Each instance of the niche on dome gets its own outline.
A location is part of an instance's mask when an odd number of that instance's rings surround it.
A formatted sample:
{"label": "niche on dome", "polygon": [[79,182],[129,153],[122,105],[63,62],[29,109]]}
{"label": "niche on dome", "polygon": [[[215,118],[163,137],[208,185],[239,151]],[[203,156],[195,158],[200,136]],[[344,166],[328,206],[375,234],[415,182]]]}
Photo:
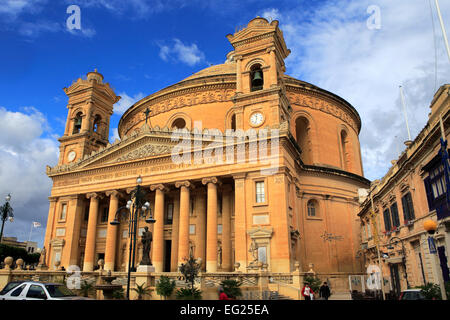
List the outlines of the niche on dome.
{"label": "niche on dome", "polygon": [[296,137],[297,143],[302,151],[301,158],[304,164],[313,164],[312,148],[311,129],[311,125],[308,119],[302,116],[301,116],[296,119],[295,123]]}

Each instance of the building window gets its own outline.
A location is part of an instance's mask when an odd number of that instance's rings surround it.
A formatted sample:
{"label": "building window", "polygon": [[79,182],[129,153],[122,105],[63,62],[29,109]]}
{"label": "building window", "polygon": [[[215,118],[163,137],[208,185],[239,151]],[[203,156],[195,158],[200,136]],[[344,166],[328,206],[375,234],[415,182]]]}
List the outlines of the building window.
{"label": "building window", "polygon": [[222,234],[222,225],[220,224],[218,224],[217,229],[218,234]]}
{"label": "building window", "polygon": [[102,213],[101,217],[101,221],[102,223],[106,223],[108,221],[108,217],[109,209],[108,207],[104,207]]}
{"label": "building window", "polygon": [[383,213],[384,219],[385,229],[386,231],[390,231],[391,229],[391,221],[390,212],[388,208],[386,208]]}
{"label": "building window", "polygon": [[396,202],[395,202],[391,205],[390,209],[392,217],[392,221],[393,227],[399,227],[400,225],[400,223],[398,211],[398,207]]}
{"label": "building window", "polygon": [[167,206],[166,219],[165,224],[172,224],[173,220],[173,214],[174,204],[170,202],[170,203],[167,204]]}
{"label": "building window", "polygon": [[267,248],[265,246],[261,246],[259,247],[258,248],[258,261],[262,263],[267,263]]}
{"label": "building window", "polygon": [[217,201],[217,212],[218,216],[221,216],[222,214],[222,194],[218,194]]}
{"label": "building window", "polygon": [[256,183],[256,203],[264,203],[265,201],[265,185],[264,181],[259,181],[257,182]]}
{"label": "building window", "polygon": [[440,220],[450,216],[450,207],[447,206],[446,195],[447,188],[445,180],[445,170],[442,161],[441,155],[437,154],[429,163],[424,166],[423,170],[429,173],[429,175],[424,181],[427,196],[429,211],[436,210],[437,219]]}
{"label": "building window", "polygon": [[192,224],[190,225],[189,226],[189,233],[190,235],[194,235],[195,233],[195,227],[197,227],[193,224]]}
{"label": "building window", "polygon": [[60,220],[65,220],[66,218],[67,208],[67,204],[62,204],[62,207],[60,216]]}
{"label": "building window", "polygon": [[236,129],[236,116],[234,113],[231,117],[231,129],[235,131]]}
{"label": "building window", "polygon": [[414,220],[415,218],[413,203],[411,193],[409,192],[402,197],[402,202],[404,218],[405,222],[408,221]]}
{"label": "building window", "polygon": [[100,125],[101,121],[101,117],[98,115],[96,115],[94,120],[93,127],[93,132],[95,132],[99,133]]}
{"label": "building window", "polygon": [[307,204],[308,217],[317,217],[318,211],[317,213],[318,205],[316,200],[309,200]]}
{"label": "building window", "polygon": [[186,121],[182,118],[177,118],[174,122],[173,120],[172,126],[172,130],[178,129],[182,129],[186,127]]}

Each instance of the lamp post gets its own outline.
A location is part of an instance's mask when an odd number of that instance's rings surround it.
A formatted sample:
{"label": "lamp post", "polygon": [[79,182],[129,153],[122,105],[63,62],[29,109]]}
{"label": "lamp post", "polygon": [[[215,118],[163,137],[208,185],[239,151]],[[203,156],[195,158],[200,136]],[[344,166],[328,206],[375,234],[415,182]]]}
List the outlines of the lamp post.
{"label": "lamp post", "polygon": [[4,225],[6,220],[9,219],[10,222],[13,222],[14,218],[13,212],[13,208],[10,206],[9,202],[11,199],[11,195],[9,194],[5,197],[5,201],[6,200],[4,205],[0,207],[2,223],[0,234],[0,241],[1,243],[3,239],[3,235]]}
{"label": "lamp post", "polygon": [[398,237],[393,237],[389,240],[387,248],[389,249],[393,249],[394,248],[393,245],[395,245],[398,243],[402,244],[401,245],[402,251],[402,263],[404,270],[405,274],[405,278],[407,286],[407,289],[410,289],[410,287],[407,274],[406,261],[406,250],[404,246],[403,240]]}
{"label": "lamp post", "polygon": [[423,225],[429,236],[428,237],[428,241],[430,253],[433,257],[434,263],[436,268],[437,274],[438,279],[441,291],[442,300],[447,300],[447,298],[445,286],[444,282],[440,268],[440,264],[438,260],[437,252],[436,247],[434,236],[438,226],[436,222],[430,219],[429,219],[425,221],[424,221]]}
{"label": "lamp post", "polygon": [[[122,213],[124,216],[129,215],[128,224],[129,222],[128,233],[130,240],[128,266],[127,285],[126,298],[129,299],[131,271],[136,272],[135,263],[136,241],[138,222],[140,217],[145,218],[146,223],[156,223],[152,216],[150,207],[150,203],[145,200],[146,193],[143,191],[141,186],[142,182],[142,178],[139,176],[136,181],[137,185],[135,189],[131,191],[131,198],[124,207],[120,207],[116,212],[115,219],[109,223],[112,225],[120,225],[118,218]],[[148,213],[148,219],[146,217]]]}

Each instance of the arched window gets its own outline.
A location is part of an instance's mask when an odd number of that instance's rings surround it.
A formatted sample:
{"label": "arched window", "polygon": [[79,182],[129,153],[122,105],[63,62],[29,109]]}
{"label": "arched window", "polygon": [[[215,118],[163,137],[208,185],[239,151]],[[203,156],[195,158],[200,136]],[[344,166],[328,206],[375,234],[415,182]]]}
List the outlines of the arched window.
{"label": "arched window", "polygon": [[74,120],[73,133],[74,134],[80,133],[81,132],[82,120],[82,114],[80,111],[76,116]]}
{"label": "arched window", "polygon": [[264,81],[263,76],[263,72],[260,64],[255,64],[255,65],[251,67],[250,78],[250,85],[251,91],[253,91],[262,90],[263,88]]}
{"label": "arched window", "polygon": [[346,131],[342,129],[341,133],[340,138],[342,154],[342,168],[347,171],[351,171],[351,146],[349,137]]}
{"label": "arched window", "polygon": [[312,151],[312,146],[311,135],[310,131],[311,127],[309,121],[304,117],[298,117],[295,122],[296,132],[296,137],[297,143],[302,151],[301,158],[304,164],[313,164]]}
{"label": "arched window", "polygon": [[177,118],[177,119],[173,121],[172,125],[172,129],[182,129],[186,127],[186,121],[182,118]]}
{"label": "arched window", "polygon": [[319,215],[319,209],[317,200],[312,199],[308,201],[307,206],[308,213],[308,217],[318,217]]}
{"label": "arched window", "polygon": [[95,132],[99,133],[101,118],[99,115],[96,115],[94,119],[93,128],[93,132]]}

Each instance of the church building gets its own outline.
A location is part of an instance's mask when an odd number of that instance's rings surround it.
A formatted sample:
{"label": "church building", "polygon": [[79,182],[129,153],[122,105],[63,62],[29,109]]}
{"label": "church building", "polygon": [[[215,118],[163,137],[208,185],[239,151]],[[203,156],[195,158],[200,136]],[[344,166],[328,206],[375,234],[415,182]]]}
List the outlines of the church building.
{"label": "church building", "polygon": [[105,270],[127,271],[129,252],[128,217],[121,214],[118,225],[113,225],[118,209],[127,205],[139,177],[140,186],[145,193],[155,223],[147,224],[144,218],[139,219],[135,263],[139,264],[142,257],[141,235],[147,225],[152,233],[151,260],[156,272],[174,272],[191,255],[201,259],[203,272],[251,272],[259,267],[274,273],[288,273],[298,269],[307,271],[312,263],[316,272],[349,274],[363,271],[364,265],[357,257],[360,241],[358,188],[368,188],[370,183],[363,175],[359,138],[361,119],[356,109],[341,97],[308,83],[286,75],[285,60],[290,54],[278,22],[256,17],[245,28],[226,36],[234,49],[226,57],[225,63],[206,68],[135,103],[121,117],[118,128],[120,139],[109,141],[110,120],[114,105],[120,98],[97,70],[88,73],[86,79],[79,79],[63,90],[68,95],[67,120],[64,134],[60,139],[59,164],[46,170],[53,183],[44,245],[48,253],[46,263],[49,267],[77,265],[84,271],[92,271],[103,258]]}

